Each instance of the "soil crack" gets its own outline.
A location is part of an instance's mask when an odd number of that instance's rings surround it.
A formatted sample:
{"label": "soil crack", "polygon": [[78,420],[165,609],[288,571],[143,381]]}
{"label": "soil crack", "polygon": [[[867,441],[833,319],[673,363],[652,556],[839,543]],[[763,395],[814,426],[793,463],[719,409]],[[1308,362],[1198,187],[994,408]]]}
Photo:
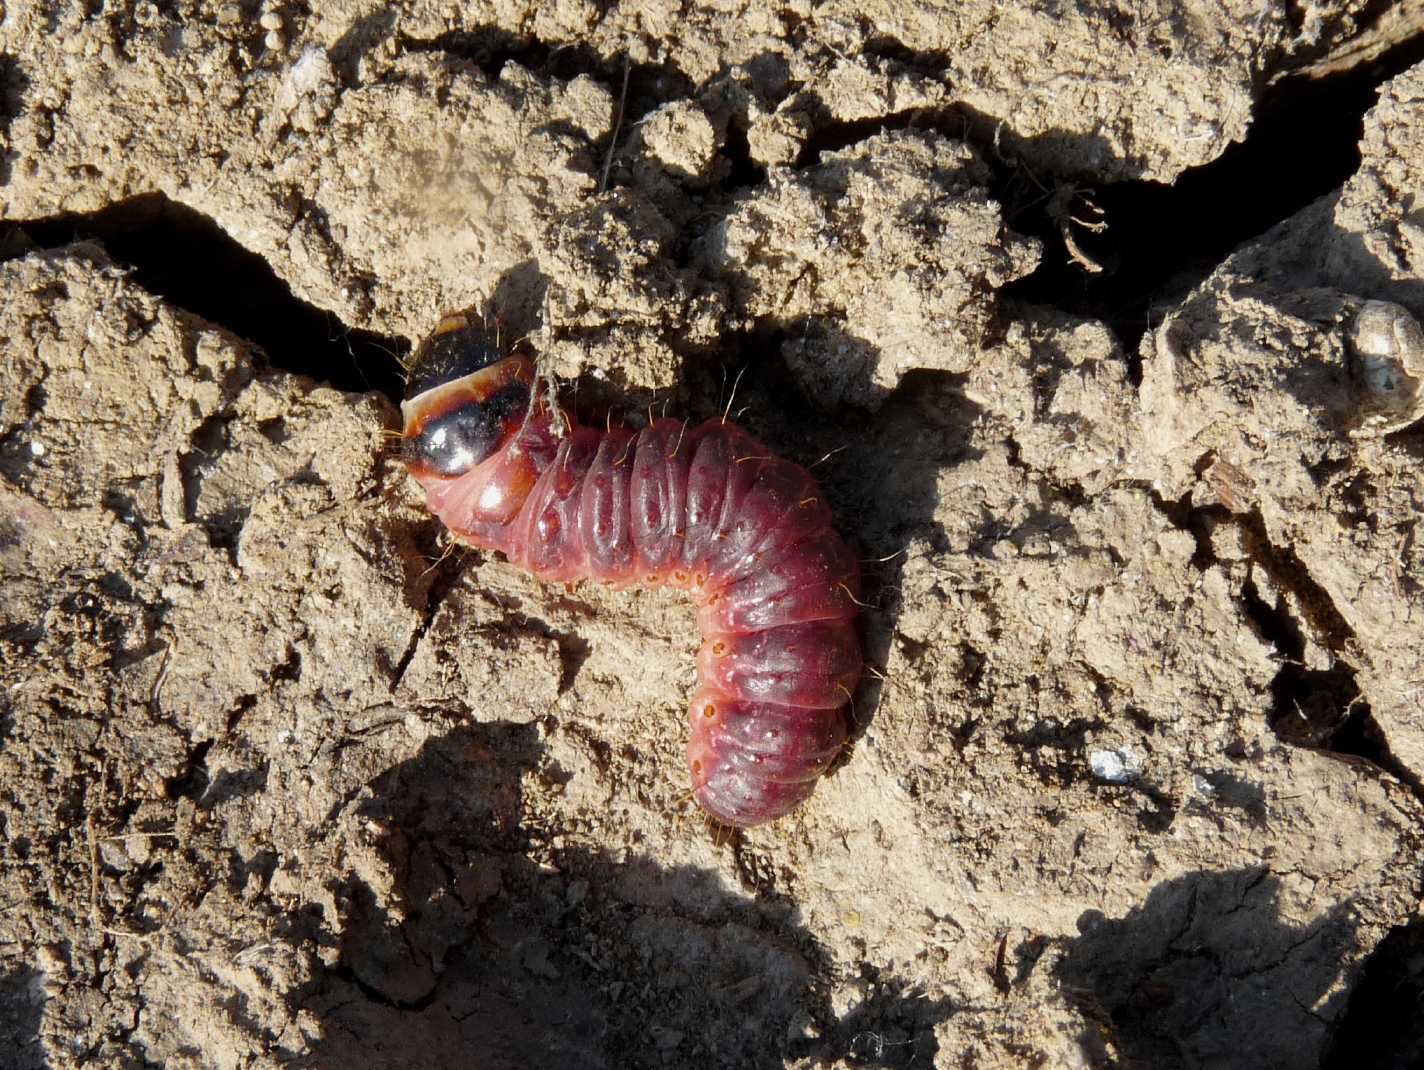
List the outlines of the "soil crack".
{"label": "soil crack", "polygon": [[397,691],[420,646],[433,623],[442,604],[459,582],[470,561],[465,555],[457,553],[446,553],[430,567],[435,573],[427,589],[426,602],[422,619],[412,634],[402,655],[392,672],[389,689],[392,694]]}
{"label": "soil crack", "polygon": [[[12,223],[42,249],[87,239],[98,240],[112,259],[132,269],[135,281],[149,292],[261,348],[273,367],[312,378],[347,392],[379,391],[398,403],[404,386],[399,362],[410,349],[407,340],[351,327],[329,311],[300,300],[263,257],[243,247],[210,217],[156,192],[123,200],[92,213],[60,215]],[[13,243],[9,258],[24,254],[23,243]]]}
{"label": "soil crack", "polygon": [[[1078,191],[1091,199],[1107,226],[1098,232],[1076,231],[1075,240],[1096,263],[1110,266],[1098,274],[1085,271],[1066,248],[1044,192],[1044,181],[1060,185],[1051,175],[1024,182],[1028,169],[996,151],[985,158],[1002,178],[994,194],[1005,206],[1005,221],[1017,230],[1043,240],[1045,252],[1036,271],[1001,288],[1000,296],[1104,321],[1121,341],[1137,381],[1141,376],[1136,355],[1142,337],[1154,321],[1154,308],[1192,289],[1211,273],[1232,250],[1343,185],[1360,165],[1359,141],[1364,113],[1375,104],[1378,88],[1424,58],[1424,37],[1415,37],[1388,50],[1372,63],[1322,78],[1285,74],[1262,91],[1248,135],[1212,162],[1186,171],[1171,186],[1149,181],[1111,183]],[[982,148],[983,130],[970,135]]]}

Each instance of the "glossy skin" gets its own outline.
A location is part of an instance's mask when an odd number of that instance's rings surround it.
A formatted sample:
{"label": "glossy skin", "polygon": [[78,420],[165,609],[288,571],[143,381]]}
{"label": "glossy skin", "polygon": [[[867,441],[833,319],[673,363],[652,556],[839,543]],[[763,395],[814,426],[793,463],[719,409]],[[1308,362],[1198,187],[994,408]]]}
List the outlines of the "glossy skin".
{"label": "glossy skin", "polygon": [[[495,551],[549,583],[591,579],[618,586],[670,584],[693,594],[703,641],[697,659],[699,686],[691,701],[688,764],[695,799],[714,819],[730,826],[750,826],[780,818],[807,798],[846,740],[845,710],[863,664],[855,628],[860,580],[857,560],[832,528],[829,511],[814,479],[799,465],[772,457],[756,440],[731,424],[716,419],[696,427],[664,418],[639,431],[571,426],[537,399],[514,409],[507,404],[518,383],[533,383],[533,367],[524,357],[509,357],[434,389],[428,386],[404,404],[407,464],[427,494],[427,505],[462,543]],[[463,331],[480,335],[463,317],[447,317],[436,334]],[[488,434],[490,410],[498,411],[499,434]],[[489,361],[488,346],[470,347]]]}

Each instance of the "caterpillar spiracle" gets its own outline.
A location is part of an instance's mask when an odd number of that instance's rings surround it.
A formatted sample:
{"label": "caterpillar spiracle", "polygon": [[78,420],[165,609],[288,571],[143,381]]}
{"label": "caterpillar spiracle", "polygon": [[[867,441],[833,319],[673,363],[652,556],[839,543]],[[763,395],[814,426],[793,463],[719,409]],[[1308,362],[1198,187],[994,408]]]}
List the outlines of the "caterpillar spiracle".
{"label": "caterpillar spiracle", "polygon": [[502,353],[478,316],[462,313],[446,316],[417,349],[409,366],[402,412],[402,454],[411,474],[426,492],[427,506],[460,543],[497,552],[546,582],[593,580],[615,586],[668,584],[692,593],[702,639],[697,659],[698,685],[690,704],[687,762],[694,798],[718,823],[748,827],[779,818],[806,800],[846,741],[846,707],[863,667],[856,627],[860,589],[859,561],[831,526],[830,512],[815,479],[800,465],[775,457],[736,425],[716,418],[698,426],[663,417],[636,431],[615,427],[603,430],[575,424],[536,389],[535,365],[526,355]]}

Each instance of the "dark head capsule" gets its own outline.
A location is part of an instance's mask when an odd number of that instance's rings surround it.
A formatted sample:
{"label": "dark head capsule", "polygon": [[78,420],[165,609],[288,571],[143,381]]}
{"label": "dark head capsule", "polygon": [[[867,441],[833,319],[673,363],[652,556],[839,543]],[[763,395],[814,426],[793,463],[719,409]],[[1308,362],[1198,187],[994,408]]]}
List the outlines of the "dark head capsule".
{"label": "dark head capsule", "polygon": [[531,403],[531,374],[528,360],[500,355],[490,332],[463,313],[445,317],[432,335],[420,344],[412,361],[402,408],[404,419],[404,455],[409,467],[445,477],[457,477],[490,457],[516,431]]}
{"label": "dark head capsule", "polygon": [[500,352],[496,335],[481,321],[475,320],[467,313],[454,313],[444,316],[433,332],[420,343],[411,360],[407,374],[404,398],[408,401],[441,386],[498,363],[508,355]]}

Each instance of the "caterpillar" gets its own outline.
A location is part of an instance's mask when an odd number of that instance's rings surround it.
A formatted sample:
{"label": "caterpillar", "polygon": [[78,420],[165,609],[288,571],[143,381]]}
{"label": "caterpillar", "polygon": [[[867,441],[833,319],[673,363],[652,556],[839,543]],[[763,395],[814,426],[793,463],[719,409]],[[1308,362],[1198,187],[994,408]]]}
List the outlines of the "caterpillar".
{"label": "caterpillar", "polygon": [[775,457],[736,424],[715,418],[696,426],[662,417],[635,431],[611,425],[605,430],[579,425],[537,387],[535,365],[527,355],[503,352],[481,318],[468,313],[446,315],[410,359],[402,408],[402,456],[412,477],[425,491],[427,507],[461,544],[498,552],[546,583],[593,580],[617,587],[666,584],[691,592],[702,640],[696,661],[698,684],[690,704],[687,763],[694,799],[717,823],[751,827],[783,816],[806,800],[846,740],[846,710],[863,665],[856,629],[860,590],[859,561],[831,526],[830,512],[815,480],[803,466]]}

